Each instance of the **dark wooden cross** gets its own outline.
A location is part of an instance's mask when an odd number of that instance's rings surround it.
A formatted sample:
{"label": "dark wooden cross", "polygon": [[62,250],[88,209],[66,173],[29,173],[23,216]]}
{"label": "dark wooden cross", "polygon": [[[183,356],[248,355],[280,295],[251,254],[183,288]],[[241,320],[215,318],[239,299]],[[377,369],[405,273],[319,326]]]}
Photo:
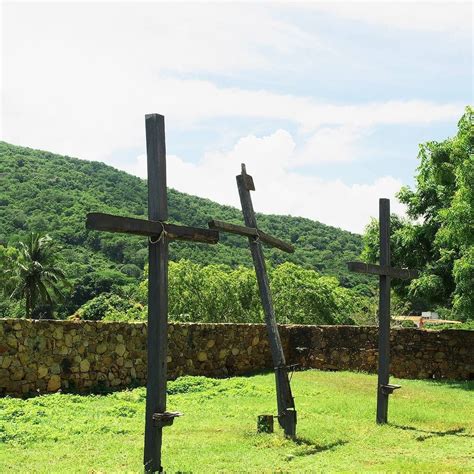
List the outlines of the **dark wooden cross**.
{"label": "dark wooden cross", "polygon": [[166,412],[168,309],[168,244],[170,240],[182,240],[213,244],[218,243],[218,232],[213,230],[182,226],[166,223],[168,216],[166,176],[166,159],[164,117],[155,113],[145,116],[147,151],[148,194],[148,220],[129,218],[100,213],[91,213],[87,215],[86,227],[90,229],[113,232],[126,233],[145,236],[149,239],[148,247],[149,253],[148,266],[148,320],[147,343],[147,385],[144,452],[144,469],[146,473],[162,472],[161,458],[162,428],[171,425],[176,417],[182,415],[178,412]]}
{"label": "dark wooden cross", "polygon": [[225,232],[242,235],[248,237],[263,307],[276,379],[278,418],[279,423],[288,437],[295,437],[297,416],[289,379],[289,367],[287,366],[276,321],[261,241],[289,253],[294,252],[294,248],[288,243],[269,235],[258,229],[250,192],[255,190],[253,178],[246,173],[246,166],[242,163],[242,173],[236,177],[245,226],[237,225],[215,220],[209,222],[209,228]]}
{"label": "dark wooden cross", "polygon": [[388,407],[389,396],[396,389],[401,387],[398,385],[389,384],[390,357],[390,298],[391,278],[409,279],[416,278],[418,271],[400,268],[395,268],[390,266],[390,203],[389,199],[379,199],[379,208],[380,265],[376,265],[359,262],[348,262],[348,268],[350,271],[374,275],[379,275],[379,309],[378,354],[378,378],[376,422],[380,424],[387,423]]}

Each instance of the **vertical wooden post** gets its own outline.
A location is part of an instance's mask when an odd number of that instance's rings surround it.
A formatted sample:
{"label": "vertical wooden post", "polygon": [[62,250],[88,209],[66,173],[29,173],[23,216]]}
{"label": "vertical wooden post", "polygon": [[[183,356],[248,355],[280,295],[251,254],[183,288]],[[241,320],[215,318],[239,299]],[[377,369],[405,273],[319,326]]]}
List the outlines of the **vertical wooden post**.
{"label": "vertical wooden post", "polygon": [[[293,437],[296,435],[296,412],[290,386],[285,358],[276,321],[267,273],[261,243],[253,237],[249,237],[250,248],[253,260],[263,308],[264,312],[269,341],[275,373],[277,398],[278,418],[279,423],[284,430],[286,436]],[[242,166],[242,174],[236,177],[238,188],[245,224],[248,227],[257,228],[257,224],[249,189],[246,180],[247,177],[244,164]]]}
{"label": "vertical wooden post", "polygon": [[[376,421],[380,424],[387,423],[389,393],[384,388],[389,382],[390,350],[390,275],[379,275],[379,330],[378,353],[378,377],[377,408]],[[390,201],[387,199],[380,199],[379,204],[379,223],[380,245],[380,265],[390,267]]]}
{"label": "vertical wooden post", "polygon": [[[146,473],[162,472],[161,459],[162,427],[154,422],[153,417],[154,413],[164,413],[166,408],[167,354],[168,278],[168,240],[164,232],[158,241],[149,240],[148,305],[147,362],[147,384],[145,430],[144,469]],[[168,218],[166,176],[166,161],[164,116],[156,114],[152,114],[145,117],[146,127],[147,155],[148,173],[148,216],[151,221],[164,221]]]}

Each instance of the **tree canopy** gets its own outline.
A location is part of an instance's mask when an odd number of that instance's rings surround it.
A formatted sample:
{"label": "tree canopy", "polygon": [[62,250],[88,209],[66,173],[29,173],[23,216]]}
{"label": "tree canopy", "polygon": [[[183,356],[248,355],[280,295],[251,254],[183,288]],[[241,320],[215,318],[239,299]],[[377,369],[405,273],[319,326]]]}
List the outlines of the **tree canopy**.
{"label": "tree canopy", "polygon": [[[222,264],[201,265],[185,260],[169,263],[169,316],[171,320],[187,322],[219,322],[264,323],[264,317],[259,295],[255,272],[252,268],[242,267],[233,268]],[[281,323],[306,324],[351,324],[361,304],[361,298],[355,291],[341,287],[336,278],[323,276],[312,270],[306,269],[288,262],[273,268],[269,268],[269,276],[277,320]],[[139,287],[121,295],[110,293],[103,293],[84,304],[78,311],[76,317],[95,320],[146,320],[147,282],[144,278]]]}
{"label": "tree canopy", "polygon": [[[421,270],[419,278],[409,283],[395,283],[395,289],[398,295],[407,301],[412,310],[453,309],[457,317],[464,320],[474,317],[474,127],[474,110],[469,106],[459,122],[457,135],[442,142],[430,142],[420,145],[419,158],[420,164],[417,170],[415,190],[403,186],[398,195],[399,200],[407,206],[407,220],[392,214],[391,219],[392,230],[391,243],[393,264]],[[364,258],[372,262],[378,260],[378,221],[373,221],[369,225],[364,236]]]}

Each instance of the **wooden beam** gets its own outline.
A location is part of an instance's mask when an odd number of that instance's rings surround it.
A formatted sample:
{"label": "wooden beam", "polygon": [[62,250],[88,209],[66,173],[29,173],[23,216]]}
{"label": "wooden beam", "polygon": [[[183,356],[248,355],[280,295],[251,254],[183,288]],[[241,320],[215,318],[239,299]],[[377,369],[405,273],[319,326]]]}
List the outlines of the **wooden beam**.
{"label": "wooden beam", "polygon": [[292,245],[286,242],[269,235],[264,232],[260,230],[258,230],[258,235],[260,240],[269,245],[277,248],[288,253],[294,253],[295,249]]}
{"label": "wooden beam", "polygon": [[208,222],[209,228],[217,230],[223,232],[231,233],[241,235],[253,237],[257,237],[257,229],[249,227],[233,224],[218,220],[212,220]]}
{"label": "wooden beam", "polygon": [[217,220],[211,220],[208,224],[209,228],[224,232],[232,233],[249,237],[254,237],[271,246],[279,249],[288,253],[293,253],[295,250],[292,245],[284,241],[274,237],[256,228],[243,226],[229,223]]}
{"label": "wooden beam", "polygon": [[169,240],[163,233],[164,228],[161,223],[168,218],[166,178],[166,154],[164,116],[157,114],[145,115],[147,151],[148,203],[148,219],[158,224],[160,228],[158,234],[162,239],[149,239],[148,248],[148,313],[147,336],[147,383],[145,417],[144,464],[145,473],[163,472],[161,463],[162,433],[163,426],[157,426],[153,418],[154,413],[164,413],[166,409],[167,364],[168,314],[168,256]]}
{"label": "wooden beam", "polygon": [[353,272],[376,275],[381,276],[389,276],[393,278],[406,279],[412,279],[418,277],[418,271],[414,270],[398,268],[394,268],[389,266],[383,266],[371,264],[360,262],[348,262],[348,270]]}
{"label": "wooden beam", "polygon": [[165,129],[164,116],[157,114],[149,114],[145,116],[147,155],[148,198],[148,216],[150,220],[155,220],[164,221],[168,219],[167,186],[166,181],[166,158]]}
{"label": "wooden beam", "polygon": [[378,384],[377,397],[376,420],[377,424],[382,424],[387,423],[388,413],[389,393],[381,387],[383,387],[389,384],[390,374],[390,309],[391,287],[391,279],[386,270],[392,271],[397,269],[391,268],[390,243],[390,201],[383,198],[379,200],[379,237],[380,269],[385,269],[384,273],[379,275],[379,318],[378,341]]}
{"label": "wooden beam", "polygon": [[255,187],[254,182],[252,176],[248,175],[246,172],[246,166],[242,162],[241,167],[241,174],[243,182],[244,185],[247,190],[251,191],[255,191]]}
{"label": "wooden beam", "polygon": [[218,232],[214,230],[177,225],[148,220],[124,217],[101,213],[87,213],[86,228],[96,230],[121,233],[126,233],[151,237],[159,237],[164,229],[169,240],[174,240],[193,241],[214,244],[218,242],[219,236]]}
{"label": "wooden beam", "polygon": [[[291,388],[286,361],[277,325],[269,282],[261,243],[267,236],[259,231],[257,234],[259,239],[249,236],[250,248],[255,269],[260,296],[264,312],[269,342],[275,374],[278,416],[278,422],[284,430],[285,435],[294,438],[296,434],[297,415]],[[242,165],[242,174],[236,177],[245,225],[257,231],[257,223],[249,188],[249,184],[245,178],[246,174],[245,165]]]}

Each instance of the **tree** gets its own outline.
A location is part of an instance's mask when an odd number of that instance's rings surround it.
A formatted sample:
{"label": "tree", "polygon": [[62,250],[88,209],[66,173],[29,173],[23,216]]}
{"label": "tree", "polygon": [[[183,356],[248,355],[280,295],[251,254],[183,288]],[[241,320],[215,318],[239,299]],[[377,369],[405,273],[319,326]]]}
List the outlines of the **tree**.
{"label": "tree", "polygon": [[[254,269],[244,267],[233,268],[225,265],[211,265],[205,266],[193,263],[187,260],[169,263],[169,315],[171,320],[178,321],[263,323],[264,319],[263,312]],[[269,276],[277,319],[281,323],[316,324],[343,324],[352,323],[351,315],[358,309],[357,302],[361,305],[363,299],[351,290],[341,287],[335,277],[322,276],[313,270],[305,269],[289,262],[274,268],[269,267]],[[147,298],[147,283],[142,281],[139,294],[134,297],[145,305]]]}
{"label": "tree", "polygon": [[69,299],[65,306],[70,314],[74,312],[88,301],[98,296],[103,293],[118,292],[120,287],[124,287],[133,281],[125,274],[116,270],[107,270],[93,271],[92,270],[80,278],[75,283]]}
{"label": "tree", "polygon": [[[404,283],[393,285],[398,295],[407,300],[416,311],[438,306],[454,310],[458,318],[465,320],[473,317],[474,311],[474,190],[473,186],[474,178],[474,109],[467,107],[465,113],[459,122],[457,135],[442,142],[430,142],[420,145],[419,159],[420,163],[416,177],[416,188],[412,190],[404,186],[398,194],[399,200],[407,206],[408,219],[401,219],[396,216],[391,216],[392,230],[391,240],[393,265],[418,268],[421,272],[419,277],[408,284]],[[364,236],[364,247],[363,256],[372,262],[378,258],[377,251],[378,245],[377,222],[373,221],[368,227]]]}
{"label": "tree", "polygon": [[26,317],[31,317],[34,309],[39,305],[47,305],[52,307],[54,302],[62,297],[61,285],[66,283],[65,275],[62,269],[56,265],[54,254],[54,244],[52,240],[48,235],[42,236],[36,233],[31,233],[25,242],[19,242],[19,253],[12,266],[7,271],[9,283],[13,289],[11,294],[11,298],[24,299],[25,307]]}
{"label": "tree", "polygon": [[352,324],[351,316],[354,310],[354,303],[355,297],[348,289],[340,287],[338,280],[333,277],[322,276],[313,270],[308,270],[291,263],[285,263],[271,271],[271,285],[276,316],[281,323],[313,324]]}

